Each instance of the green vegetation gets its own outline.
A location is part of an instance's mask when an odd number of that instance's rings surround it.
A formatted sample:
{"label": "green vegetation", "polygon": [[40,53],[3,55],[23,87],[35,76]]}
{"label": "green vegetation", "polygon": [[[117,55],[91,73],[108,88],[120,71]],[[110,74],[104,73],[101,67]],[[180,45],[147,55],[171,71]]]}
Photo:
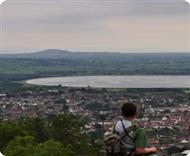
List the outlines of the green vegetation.
{"label": "green vegetation", "polygon": [[9,142],[5,150],[6,155],[9,156],[17,156],[15,155],[24,156],[66,156],[71,155],[73,154],[72,150],[73,149],[69,146],[64,147],[62,143],[60,142],[52,140],[49,140],[39,144],[36,144],[34,137],[28,136],[22,137],[18,136],[13,140]]}
{"label": "green vegetation", "polygon": [[58,115],[60,116],[55,116],[46,122],[39,118],[29,118],[21,119],[15,122],[7,121],[0,121],[0,150],[7,156],[65,156],[96,156],[96,149],[92,142],[91,138],[85,134],[82,128],[84,125],[84,123],[80,121],[78,117],[71,115]]}
{"label": "green vegetation", "polygon": [[90,75],[189,75],[190,73],[190,61],[189,63],[190,56],[187,52],[187,54],[91,54],[87,53],[87,54],[81,53],[83,54],[71,54],[67,57],[53,58],[46,57],[46,56],[38,58],[38,57],[34,58],[25,56],[27,58],[12,57],[14,58],[4,57],[0,58],[0,80],[22,80],[31,78],[55,76]]}

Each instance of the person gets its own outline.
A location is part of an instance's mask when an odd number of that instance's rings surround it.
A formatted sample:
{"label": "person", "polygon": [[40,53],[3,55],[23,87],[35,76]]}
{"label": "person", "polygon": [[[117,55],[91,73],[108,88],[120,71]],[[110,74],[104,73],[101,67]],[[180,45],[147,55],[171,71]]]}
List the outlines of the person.
{"label": "person", "polygon": [[115,124],[113,128],[114,133],[120,134],[124,132],[125,131],[126,133],[125,138],[124,136],[120,142],[121,152],[121,154],[123,156],[138,155],[141,156],[148,155],[152,154],[153,155],[159,150],[155,147],[148,147],[147,145],[147,141],[144,129],[140,127],[134,123],[134,119],[136,118],[137,114],[137,106],[133,103],[131,103],[127,102],[122,105],[121,113],[121,117],[120,118]]}

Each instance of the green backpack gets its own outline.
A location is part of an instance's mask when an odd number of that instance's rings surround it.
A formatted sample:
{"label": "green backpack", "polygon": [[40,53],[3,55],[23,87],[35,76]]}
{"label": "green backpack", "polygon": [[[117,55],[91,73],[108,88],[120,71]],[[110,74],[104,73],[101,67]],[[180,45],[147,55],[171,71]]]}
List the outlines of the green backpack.
{"label": "green backpack", "polygon": [[[123,138],[127,136],[134,141],[134,137],[133,139],[128,133],[137,128],[137,126],[135,125],[131,126],[126,129],[124,125],[122,120],[120,120],[122,124],[124,130],[121,134],[117,134],[114,129],[115,129],[115,125],[113,129],[113,130],[114,131],[107,135],[106,135],[102,142],[102,145],[100,150],[99,151],[99,155],[102,156],[120,156],[122,151],[121,150],[120,143]],[[128,156],[132,156],[132,155],[134,156],[134,150],[130,150],[132,151],[128,154]]]}

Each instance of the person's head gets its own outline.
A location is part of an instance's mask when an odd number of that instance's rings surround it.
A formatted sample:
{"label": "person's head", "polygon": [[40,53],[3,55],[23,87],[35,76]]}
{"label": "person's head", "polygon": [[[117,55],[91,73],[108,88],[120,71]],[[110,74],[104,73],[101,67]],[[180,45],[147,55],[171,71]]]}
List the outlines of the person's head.
{"label": "person's head", "polygon": [[137,113],[137,107],[134,103],[128,102],[124,103],[122,106],[122,110],[121,111],[123,112],[121,112],[123,116],[128,118],[132,118],[136,117]]}

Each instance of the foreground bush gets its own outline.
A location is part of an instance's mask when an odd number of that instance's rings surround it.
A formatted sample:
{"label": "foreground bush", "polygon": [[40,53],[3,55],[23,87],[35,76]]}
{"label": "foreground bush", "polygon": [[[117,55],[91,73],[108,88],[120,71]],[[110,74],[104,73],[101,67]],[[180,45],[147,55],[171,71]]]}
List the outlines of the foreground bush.
{"label": "foreground bush", "polygon": [[83,128],[84,124],[79,118],[72,115],[61,115],[53,117],[47,121],[37,118],[25,118],[20,120],[16,122],[0,122],[0,137],[1,151],[7,156],[65,156],[96,156],[96,149],[93,144],[91,139],[88,135],[84,133]]}

